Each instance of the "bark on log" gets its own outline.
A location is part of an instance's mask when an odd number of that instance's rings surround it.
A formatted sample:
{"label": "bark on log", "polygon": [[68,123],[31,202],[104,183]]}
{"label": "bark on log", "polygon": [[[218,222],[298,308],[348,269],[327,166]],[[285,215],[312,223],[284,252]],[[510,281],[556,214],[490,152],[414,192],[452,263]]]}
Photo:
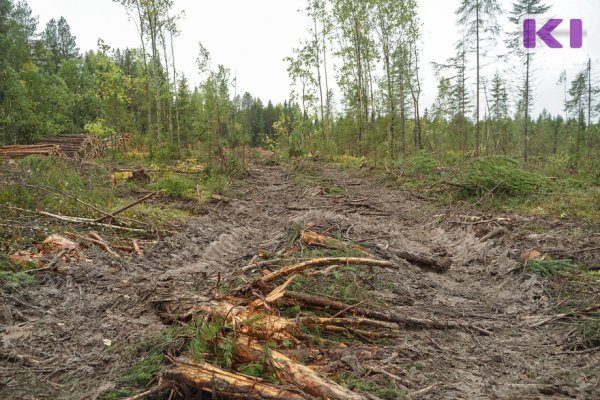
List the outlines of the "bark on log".
{"label": "bark on log", "polygon": [[294,361],[282,353],[272,350],[267,351],[260,345],[247,338],[241,338],[237,340],[236,355],[247,362],[253,362],[264,360],[265,354],[270,354],[269,360],[279,379],[284,382],[295,385],[311,395],[322,399],[339,400],[365,400],[365,397],[346,388],[328,379],[323,377],[308,367]]}
{"label": "bark on log", "polygon": [[216,398],[260,400],[293,400],[312,399],[299,390],[280,387],[266,383],[259,379],[242,375],[215,367],[205,362],[199,363],[192,363],[186,360],[178,359],[176,365],[172,368],[163,373],[163,378],[169,380],[179,383],[181,385],[190,386],[202,391],[216,395]]}
{"label": "bark on log", "polygon": [[[159,315],[164,322],[171,323],[178,321],[185,321],[190,320],[193,316],[198,314],[207,316],[218,317],[226,320],[228,324],[236,326],[238,332],[261,339],[278,341],[289,340],[297,341],[294,336],[298,331],[298,327],[295,321],[275,315],[260,315],[251,313],[246,306],[236,306],[230,303],[223,301],[210,300],[200,298],[196,299],[175,299],[158,303],[158,309]],[[258,316],[260,318],[252,318]]]}

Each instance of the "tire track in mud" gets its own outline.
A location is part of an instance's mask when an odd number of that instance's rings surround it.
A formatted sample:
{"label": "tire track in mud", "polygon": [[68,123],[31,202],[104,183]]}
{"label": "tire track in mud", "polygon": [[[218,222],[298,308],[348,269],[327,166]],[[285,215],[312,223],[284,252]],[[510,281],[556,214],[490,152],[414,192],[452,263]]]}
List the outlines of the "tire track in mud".
{"label": "tire track in mud", "polygon": [[[597,383],[589,380],[589,370],[599,366],[597,358],[560,354],[570,327],[552,325],[535,328],[530,326],[551,314],[552,302],[545,293],[543,282],[536,277],[511,273],[518,266],[512,246],[491,240],[482,243],[472,228],[433,223],[440,211],[434,205],[412,198],[401,191],[385,188],[378,182],[358,171],[346,171],[314,164],[315,173],[322,176],[326,182],[344,188],[346,192],[343,196],[326,196],[318,179],[307,188],[292,184],[285,170],[278,166],[259,166],[247,182],[251,189],[247,195],[229,205],[222,235],[206,248],[208,259],[192,265],[214,265],[219,272],[239,266],[242,259],[248,260],[260,249],[275,250],[290,223],[343,224],[352,228],[348,235],[357,242],[366,241],[406,267],[397,272],[396,292],[411,300],[412,306],[397,307],[394,312],[414,317],[446,317],[491,328],[495,334],[491,337],[480,337],[475,332],[420,330],[407,330],[402,342],[395,348],[385,348],[386,352],[399,354],[397,359],[385,366],[403,379],[402,385],[412,390],[437,384],[436,390],[424,397],[434,399],[461,398],[541,398],[548,394],[581,398],[593,398],[600,393]],[[394,255],[406,250],[428,253],[447,253],[455,262],[448,274],[438,274],[409,264]],[[331,367],[355,354],[361,346],[356,346],[344,351],[331,353],[327,363]],[[193,224],[200,228],[208,222],[201,219]],[[245,232],[242,239],[234,232]],[[230,245],[234,242],[238,252]]]}
{"label": "tire track in mud", "polygon": [[[411,392],[436,384],[435,389],[420,398],[431,399],[534,399],[553,394],[560,398],[600,398],[598,379],[590,378],[590,371],[598,371],[600,364],[598,354],[560,354],[570,326],[550,324],[535,328],[530,326],[551,314],[552,303],[545,293],[543,282],[532,276],[510,273],[517,266],[511,241],[499,240],[480,241],[473,228],[435,222],[441,211],[434,206],[398,190],[390,189],[359,171],[342,170],[313,164],[314,172],[328,182],[345,189],[345,195],[326,195],[322,178],[304,186],[295,184],[283,166],[256,163],[250,176],[234,188],[241,195],[227,203],[208,206],[205,214],[189,221],[180,233],[162,241],[141,260],[121,272],[100,252],[92,265],[84,265],[67,277],[50,277],[40,286],[20,294],[19,300],[51,312],[19,309],[17,303],[9,301],[1,322],[29,321],[34,327],[34,335],[11,344],[7,350],[51,363],[25,368],[16,364],[0,366],[0,376],[14,377],[0,384],[0,393],[31,395],[26,389],[32,378],[39,382],[60,382],[40,384],[50,398],[94,398],[99,394],[98,381],[103,390],[110,389],[127,367],[116,355],[106,351],[102,344],[104,338],[123,343],[139,342],[165,328],[153,311],[151,301],[184,292],[204,294],[217,283],[219,273],[225,275],[247,264],[259,250],[275,251],[285,239],[289,224],[315,223],[340,224],[348,227],[346,234],[352,240],[370,245],[402,266],[396,273],[392,296],[398,300],[389,311],[418,318],[442,317],[490,328],[494,336],[484,337],[468,331],[406,329],[396,345],[383,347],[358,344],[346,348],[325,350],[320,364],[324,373],[349,368],[359,375],[373,374],[364,366],[387,359],[381,367],[398,378],[396,383]],[[424,270],[403,260],[396,255],[404,250],[448,254],[455,262],[446,275]],[[64,394],[63,378],[75,381],[68,394]],[[70,365],[62,371],[53,365]]]}

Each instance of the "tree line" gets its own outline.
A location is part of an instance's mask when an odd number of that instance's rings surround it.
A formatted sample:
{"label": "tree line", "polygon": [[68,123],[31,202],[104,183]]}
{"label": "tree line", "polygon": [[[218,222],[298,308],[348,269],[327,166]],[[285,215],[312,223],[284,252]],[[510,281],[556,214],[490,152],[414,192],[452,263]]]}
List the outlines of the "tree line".
{"label": "tree line", "polygon": [[[546,110],[536,117],[531,113],[536,97],[535,73],[541,65],[537,49],[526,49],[523,44],[523,18],[534,15],[541,20],[551,12],[551,6],[540,0],[515,0],[509,10],[503,10],[498,0],[457,0],[456,23],[460,37],[451,58],[432,63],[438,80],[438,91],[435,102],[431,107],[423,109],[421,104],[422,76],[420,69],[422,23],[419,18],[417,2],[412,0],[309,0],[305,11],[308,26],[306,38],[287,60],[293,84],[292,98],[302,105],[304,119],[310,122],[307,129],[297,132],[307,146],[352,154],[394,158],[422,151],[459,154],[465,157],[500,154],[520,156],[526,161],[532,156],[544,156],[560,153],[578,156],[600,151],[600,104],[591,59],[569,83],[565,71],[557,79],[565,94],[564,115],[552,115]],[[508,13],[509,27],[505,30],[497,20],[504,13]],[[339,89],[339,105],[334,98],[332,78]],[[490,74],[489,63],[507,67]]]}
{"label": "tree line", "polygon": [[[197,61],[201,83],[192,89],[185,75],[177,68],[174,46],[182,16],[174,11],[174,0],[117,0],[139,34],[139,48],[117,50],[100,40],[97,49],[82,54],[65,18],[51,21],[38,33],[38,22],[25,1],[0,0],[0,144],[26,144],[48,134],[91,132],[114,142],[124,133],[133,132],[150,153],[180,157],[185,149],[199,144],[207,146],[208,157],[224,161],[226,148],[265,145],[280,146],[293,156],[311,152],[360,155],[395,159],[423,151],[471,156],[502,154],[527,158],[560,153],[579,156],[600,151],[600,106],[592,59],[573,78],[561,73],[556,82],[564,93],[564,115],[552,115],[546,111],[535,117],[531,112],[536,96],[535,73],[540,61],[535,49],[525,49],[522,43],[522,18],[527,15],[547,15],[552,8],[541,0],[515,0],[510,10],[503,10],[498,0],[457,0],[456,21],[460,34],[453,56],[433,64],[439,87],[434,105],[422,107],[422,25],[416,0],[308,0],[306,9],[307,35],[285,60],[292,83],[290,98],[281,104],[265,103],[248,93],[237,93],[237,79],[226,66],[213,63],[209,52],[200,42]],[[499,69],[490,75],[490,48],[501,49],[502,64],[512,66],[512,74]],[[497,16],[507,11],[512,29],[504,33]]]}
{"label": "tree line", "polygon": [[139,33],[140,47],[133,49],[114,49],[100,39],[97,50],[81,53],[65,18],[51,19],[42,31],[38,33],[38,21],[25,1],[0,0],[0,119],[0,144],[29,144],[48,134],[89,132],[114,141],[125,133],[132,132],[152,153],[161,152],[176,157],[181,156],[181,150],[199,143],[208,143],[211,147],[211,157],[223,153],[223,148],[244,145],[260,145],[275,138],[275,124],[281,117],[293,124],[293,115],[297,114],[296,106],[287,102],[275,105],[270,101],[266,104],[249,93],[237,94],[237,80],[224,65],[213,66],[208,51],[199,44],[198,72],[202,77],[202,84],[192,89],[187,78],[177,68],[173,43],[178,34],[177,25],[180,16],[174,14],[172,0],[119,0]]}

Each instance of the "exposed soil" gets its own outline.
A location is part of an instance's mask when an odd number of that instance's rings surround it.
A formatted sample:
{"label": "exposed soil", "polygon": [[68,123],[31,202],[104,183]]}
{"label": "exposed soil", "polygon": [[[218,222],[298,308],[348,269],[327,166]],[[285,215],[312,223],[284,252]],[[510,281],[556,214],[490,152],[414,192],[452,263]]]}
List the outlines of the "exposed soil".
{"label": "exposed soil", "polygon": [[[102,253],[87,250],[89,262],[72,268],[68,275],[42,275],[39,285],[23,288],[13,294],[1,294],[0,399],[94,399],[115,386],[129,364],[102,342],[108,338],[115,346],[139,342],[165,329],[152,306],[154,301],[187,293],[204,294],[216,286],[218,279],[246,265],[262,249],[274,252],[285,240],[287,229],[292,223],[335,224],[343,228],[347,239],[367,245],[404,267],[394,273],[394,288],[388,295],[391,312],[409,316],[443,318],[492,330],[491,337],[466,330],[406,330],[394,346],[358,344],[326,350],[317,362],[321,372],[330,373],[344,369],[360,375],[379,375],[364,366],[374,366],[397,376],[409,393],[436,385],[419,399],[475,399],[600,398],[600,352],[573,350],[569,342],[573,325],[562,320],[537,326],[557,313],[556,302],[542,278],[520,272],[518,258],[523,251],[553,249],[565,252],[600,246],[600,236],[592,234],[574,239],[567,234],[572,226],[515,215],[503,216],[511,219],[505,231],[493,238],[481,241],[494,228],[493,224],[473,224],[459,217],[465,210],[440,210],[436,205],[396,189],[392,189],[361,172],[340,170],[316,164],[312,165],[320,179],[308,185],[296,184],[285,167],[264,162],[253,165],[252,175],[236,186],[237,199],[207,207],[205,214],[189,222],[180,233],[159,243],[143,258],[121,265]],[[454,262],[450,271],[442,274],[409,264],[396,255],[405,250],[449,255]],[[323,182],[345,189],[344,194],[326,195]],[[599,265],[600,252],[587,252],[582,262]],[[534,224],[549,227],[546,233],[532,233],[523,228]]]}

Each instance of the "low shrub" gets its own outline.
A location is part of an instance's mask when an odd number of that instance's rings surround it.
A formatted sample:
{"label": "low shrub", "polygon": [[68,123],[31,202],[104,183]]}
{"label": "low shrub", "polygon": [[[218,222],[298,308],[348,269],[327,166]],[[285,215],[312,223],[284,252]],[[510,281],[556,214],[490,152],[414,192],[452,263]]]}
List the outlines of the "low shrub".
{"label": "low shrub", "polygon": [[513,159],[503,156],[483,158],[470,161],[465,167],[460,175],[453,181],[462,188],[461,194],[467,196],[479,196],[491,192],[495,194],[508,196],[529,194],[537,192],[547,185],[547,180],[538,174],[526,171],[520,167],[519,163]]}
{"label": "low shrub", "polygon": [[196,182],[188,178],[177,175],[172,175],[163,178],[152,184],[150,186],[152,190],[160,191],[169,197],[177,199],[182,199],[187,200],[196,199]]}

